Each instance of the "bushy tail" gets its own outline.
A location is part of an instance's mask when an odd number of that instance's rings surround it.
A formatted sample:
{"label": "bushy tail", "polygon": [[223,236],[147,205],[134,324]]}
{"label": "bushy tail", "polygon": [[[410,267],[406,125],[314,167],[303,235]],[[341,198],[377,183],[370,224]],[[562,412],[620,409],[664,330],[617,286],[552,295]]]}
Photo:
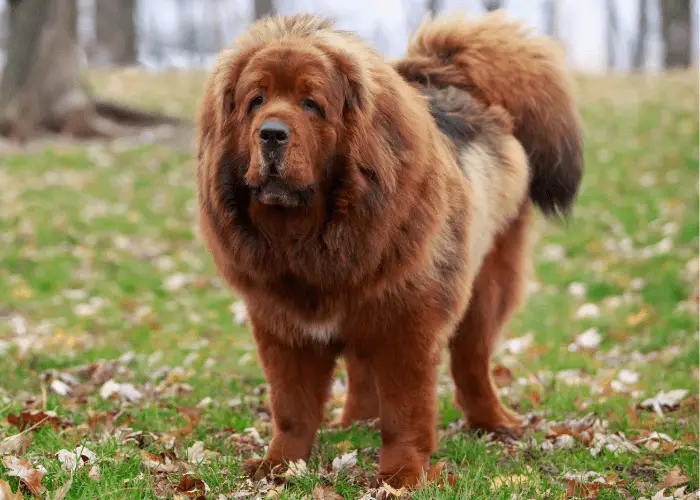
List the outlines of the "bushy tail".
{"label": "bushy tail", "polygon": [[441,87],[454,86],[469,92],[472,96],[488,105],[499,105],[510,113],[514,121],[514,134],[529,155],[531,174],[530,198],[546,214],[568,213],[578,191],[583,169],[583,144],[578,112],[572,97],[572,88],[560,48],[550,38],[534,36],[518,22],[507,20],[503,12],[496,11],[473,21],[460,16],[447,16],[425,20],[411,41],[405,58],[395,63],[395,68],[406,80],[429,86]]}

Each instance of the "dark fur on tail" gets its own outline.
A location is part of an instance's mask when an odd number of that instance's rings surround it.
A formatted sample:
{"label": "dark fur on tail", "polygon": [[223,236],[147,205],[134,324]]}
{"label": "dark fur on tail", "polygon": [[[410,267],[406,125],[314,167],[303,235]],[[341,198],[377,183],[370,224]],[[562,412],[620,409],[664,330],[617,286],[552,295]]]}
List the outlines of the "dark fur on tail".
{"label": "dark fur on tail", "polygon": [[572,89],[560,49],[553,40],[543,37],[534,37],[518,22],[506,20],[502,12],[494,12],[474,21],[455,16],[440,17],[423,23],[409,45],[406,57],[393,65],[407,81],[430,87],[446,88],[454,86],[468,92],[477,100],[488,106],[499,105],[511,115],[514,125],[514,134],[528,154],[531,171],[530,198],[547,215],[567,214],[577,194],[583,171],[583,143],[578,111],[573,100]]}

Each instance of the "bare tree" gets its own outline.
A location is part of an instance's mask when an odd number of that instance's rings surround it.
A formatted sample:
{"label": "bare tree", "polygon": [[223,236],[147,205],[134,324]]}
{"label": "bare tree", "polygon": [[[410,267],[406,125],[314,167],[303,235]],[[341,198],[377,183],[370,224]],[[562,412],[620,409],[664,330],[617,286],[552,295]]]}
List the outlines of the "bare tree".
{"label": "bare tree", "polygon": [[71,0],[10,0],[10,16],[7,60],[0,81],[0,133],[21,140],[26,140],[41,129],[81,136],[114,136],[125,132],[127,127],[180,122],[155,113],[144,112],[128,107],[95,99],[89,95],[81,76],[81,63],[76,42],[72,34]]}
{"label": "bare tree", "polygon": [[136,0],[96,0],[94,21],[95,23],[96,51],[101,64],[114,65],[126,65],[135,64],[137,57]]}
{"label": "bare tree", "polygon": [[439,13],[442,8],[442,1],[440,0],[428,0],[428,11],[434,16]]}
{"label": "bare tree", "polygon": [[661,21],[662,27],[662,33],[664,44],[664,66],[668,69],[689,67],[691,65],[692,51],[691,8],[690,0],[660,0]]}
{"label": "bare tree", "polygon": [[65,17],[62,22],[64,23],[67,28],[67,32],[73,40],[77,41],[78,31],[78,9],[77,0],[67,0],[64,8],[62,14]]}
{"label": "bare tree", "polygon": [[632,68],[636,71],[641,70],[644,66],[647,56],[647,43],[649,31],[648,14],[648,0],[639,0],[638,25],[636,38],[633,45]]}
{"label": "bare tree", "polygon": [[483,4],[484,8],[488,11],[494,11],[505,7],[505,0],[483,0]]}
{"label": "bare tree", "polygon": [[275,11],[274,0],[254,0],[254,11],[255,19],[259,19],[266,16],[274,15]]}
{"label": "bare tree", "polygon": [[615,0],[606,0],[605,6],[606,10],[606,34],[607,56],[607,62],[608,70],[613,70],[617,65],[617,53],[616,48],[619,30],[619,23],[617,7]]}
{"label": "bare tree", "polygon": [[543,7],[544,7],[545,29],[547,35],[557,40],[560,40],[559,27],[560,18],[559,5],[559,0],[544,0]]}

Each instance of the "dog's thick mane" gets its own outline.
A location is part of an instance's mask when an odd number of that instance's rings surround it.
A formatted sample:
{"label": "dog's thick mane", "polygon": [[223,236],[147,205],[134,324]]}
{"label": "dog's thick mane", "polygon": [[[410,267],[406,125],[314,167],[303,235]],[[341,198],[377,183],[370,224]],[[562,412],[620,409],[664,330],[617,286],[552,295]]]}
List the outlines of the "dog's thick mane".
{"label": "dog's thick mane", "polygon": [[[296,294],[296,298],[313,295],[308,287],[312,285],[333,293],[344,286],[344,294],[354,286],[368,287],[368,282],[383,282],[424,260],[438,211],[430,205],[441,201],[445,179],[434,175],[436,166],[429,163],[437,148],[446,151],[448,147],[433,123],[426,101],[388,65],[379,54],[353,34],[336,29],[330,20],[307,15],[262,19],[220,56],[216,68],[209,79],[200,109],[198,142],[200,199],[205,217],[203,228],[220,247],[222,252],[236,254],[235,262],[244,264],[229,272],[238,279],[247,274],[274,281],[284,277],[297,283],[293,289],[306,289],[306,293]],[[251,224],[247,212],[250,195],[237,177],[230,172],[246,168],[247,159],[233,153],[235,148],[225,131],[233,127],[221,103],[249,59],[256,51],[277,45],[316,47],[329,59],[345,81],[347,101],[338,148],[329,164],[326,182],[320,187],[326,203],[323,212],[307,214],[315,221],[300,234],[290,236],[263,234]]]}

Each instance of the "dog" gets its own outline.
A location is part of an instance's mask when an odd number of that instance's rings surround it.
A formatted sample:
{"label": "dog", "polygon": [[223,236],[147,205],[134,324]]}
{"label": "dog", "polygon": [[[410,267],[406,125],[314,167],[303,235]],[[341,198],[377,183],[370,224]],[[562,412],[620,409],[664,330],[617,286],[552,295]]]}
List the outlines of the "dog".
{"label": "dog", "polygon": [[273,434],[265,459],[246,461],[245,471],[258,479],[282,463],[308,458],[323,415],[337,358],[344,356],[349,383],[341,424],[379,417],[382,441],[377,479],[399,487],[419,484],[436,446],[436,375],[443,348],[448,347],[457,401],[472,429],[518,429],[520,419],[499,401],[488,365],[501,329],[521,300],[528,256],[527,238],[533,204],[552,217],[567,214],[576,198],[583,170],[582,137],[579,117],[561,53],[554,41],[536,36],[498,12],[474,20],[451,15],[426,20],[411,39],[405,58],[390,63],[354,34],[337,29],[329,20],[306,14],[261,19],[221,54],[206,84],[197,119],[197,180],[201,230],[219,273],[245,301],[263,370],[270,387]]}

